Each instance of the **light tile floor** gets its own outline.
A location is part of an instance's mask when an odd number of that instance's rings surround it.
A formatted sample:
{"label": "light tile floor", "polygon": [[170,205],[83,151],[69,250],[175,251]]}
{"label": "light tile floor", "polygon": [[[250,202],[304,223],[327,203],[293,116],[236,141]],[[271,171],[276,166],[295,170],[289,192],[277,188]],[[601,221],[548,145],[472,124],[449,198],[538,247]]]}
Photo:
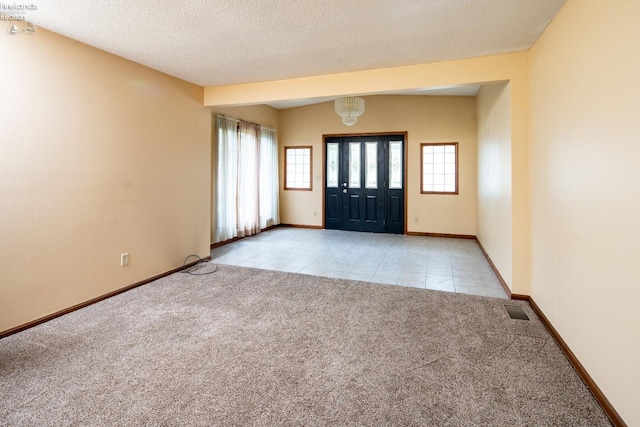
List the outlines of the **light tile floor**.
{"label": "light tile floor", "polygon": [[507,298],[506,294],[475,240],[326,230],[291,228],[276,228],[211,250],[212,263],[233,265],[379,283],[503,298]]}

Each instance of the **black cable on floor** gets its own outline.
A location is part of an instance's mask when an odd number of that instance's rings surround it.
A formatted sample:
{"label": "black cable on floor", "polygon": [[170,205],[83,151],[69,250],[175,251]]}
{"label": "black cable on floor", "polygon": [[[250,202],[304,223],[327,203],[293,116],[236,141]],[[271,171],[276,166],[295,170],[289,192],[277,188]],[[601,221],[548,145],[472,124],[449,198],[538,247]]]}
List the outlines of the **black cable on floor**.
{"label": "black cable on floor", "polygon": [[[185,258],[183,265],[183,272],[186,273],[193,275],[206,275],[214,273],[219,269],[216,265],[213,271],[204,272],[200,273],[196,273],[193,271],[197,270],[199,265],[205,262],[197,255],[193,254]],[[186,267],[187,264],[189,259],[194,257],[198,259],[198,260],[194,265],[190,267]]]}

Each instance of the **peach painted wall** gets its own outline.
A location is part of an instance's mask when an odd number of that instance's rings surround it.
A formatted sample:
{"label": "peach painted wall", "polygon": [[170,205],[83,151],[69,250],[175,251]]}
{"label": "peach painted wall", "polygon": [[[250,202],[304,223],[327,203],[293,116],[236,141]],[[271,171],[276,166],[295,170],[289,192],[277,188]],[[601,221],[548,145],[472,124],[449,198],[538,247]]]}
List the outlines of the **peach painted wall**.
{"label": "peach painted wall", "polygon": [[[322,135],[329,134],[391,132],[408,132],[408,160],[407,164],[408,182],[406,190],[408,219],[407,226],[409,232],[420,232],[476,235],[476,114],[475,99],[471,97],[401,96],[365,96],[365,113],[352,128],[345,126],[334,110],[333,101],[307,106],[280,110],[280,162],[284,161],[284,146],[313,145],[313,191],[299,191],[281,190],[281,219],[284,223],[320,226],[322,222]],[[459,142],[459,195],[420,195],[420,142]]]}
{"label": "peach painted wall", "polygon": [[[0,34],[2,95],[0,101],[0,332],[6,330],[181,266],[187,254],[209,255],[210,112],[203,105],[203,89],[40,28],[37,34],[31,36]],[[120,253],[130,253],[130,265],[120,267]]]}
{"label": "peach painted wall", "polygon": [[511,100],[511,92],[509,83],[483,85],[476,96],[478,115],[478,170],[477,181],[478,195],[477,238],[489,254],[507,284],[512,287],[513,258],[512,253],[512,215],[511,120],[510,104]]}
{"label": "peach painted wall", "polygon": [[628,0],[569,0],[531,50],[532,232],[532,296],[628,425],[640,426],[639,394],[640,372],[640,326],[637,303],[640,298],[638,271],[640,231],[640,166],[640,103],[640,50],[637,45],[640,35],[640,2]]}

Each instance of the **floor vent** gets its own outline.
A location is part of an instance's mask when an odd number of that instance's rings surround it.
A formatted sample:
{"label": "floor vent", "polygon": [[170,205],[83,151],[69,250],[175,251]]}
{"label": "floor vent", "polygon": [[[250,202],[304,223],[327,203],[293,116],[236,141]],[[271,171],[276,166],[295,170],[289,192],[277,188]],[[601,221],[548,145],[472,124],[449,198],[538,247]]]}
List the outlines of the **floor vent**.
{"label": "floor vent", "polygon": [[530,320],[526,313],[525,312],[522,306],[518,305],[507,305],[505,304],[504,306],[506,310],[511,318],[511,319],[524,320]]}

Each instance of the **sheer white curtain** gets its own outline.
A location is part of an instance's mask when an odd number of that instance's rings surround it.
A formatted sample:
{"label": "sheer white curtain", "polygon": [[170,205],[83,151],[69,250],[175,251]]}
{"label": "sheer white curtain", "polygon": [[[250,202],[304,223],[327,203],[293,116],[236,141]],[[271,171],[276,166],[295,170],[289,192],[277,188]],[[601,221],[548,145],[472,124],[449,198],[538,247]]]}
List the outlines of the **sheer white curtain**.
{"label": "sheer white curtain", "polygon": [[214,200],[215,220],[213,241],[218,242],[230,239],[237,236],[237,192],[238,170],[238,142],[237,121],[216,115],[217,143],[217,160],[216,191]]}
{"label": "sheer white curtain", "polygon": [[260,161],[259,157],[260,127],[256,125],[244,122],[239,122],[238,175],[238,207],[237,211],[238,219],[238,236],[241,237],[254,234],[260,231],[259,193]]}
{"label": "sheer white curtain", "polygon": [[258,233],[261,229],[279,223],[278,200],[279,193],[277,140],[275,131],[263,128],[258,125],[216,115],[217,156],[215,160],[216,180],[213,211],[216,212],[213,227],[213,242],[218,242],[237,237],[242,237]]}
{"label": "sheer white curtain", "polygon": [[262,128],[261,132],[260,155],[260,229],[279,224],[279,188],[278,165],[278,150],[276,132],[270,129]]}

